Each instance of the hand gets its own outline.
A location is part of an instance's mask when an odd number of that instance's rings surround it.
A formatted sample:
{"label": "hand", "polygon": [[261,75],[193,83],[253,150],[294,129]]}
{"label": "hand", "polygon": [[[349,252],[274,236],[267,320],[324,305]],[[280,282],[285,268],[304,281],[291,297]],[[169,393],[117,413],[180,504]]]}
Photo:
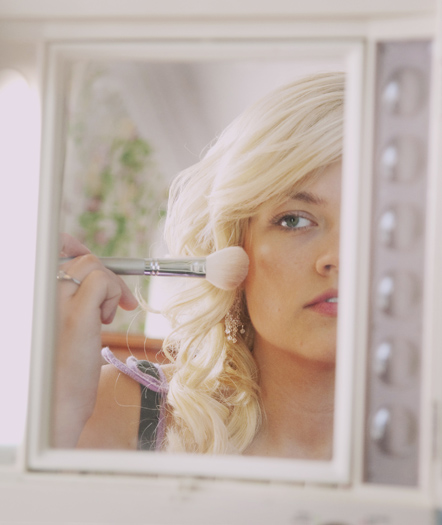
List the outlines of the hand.
{"label": "hand", "polygon": [[133,310],[138,304],[134,296],[121,278],[103,266],[100,262],[81,242],[64,233],[61,237],[60,257],[75,257],[61,265],[60,269],[81,283],[67,280],[60,280],[58,293],[59,309],[55,385],[54,420],[53,437],[55,446],[71,447],[75,446],[84,425],[93,412],[96,398],[101,366],[101,325],[111,323],[119,306],[127,310]]}

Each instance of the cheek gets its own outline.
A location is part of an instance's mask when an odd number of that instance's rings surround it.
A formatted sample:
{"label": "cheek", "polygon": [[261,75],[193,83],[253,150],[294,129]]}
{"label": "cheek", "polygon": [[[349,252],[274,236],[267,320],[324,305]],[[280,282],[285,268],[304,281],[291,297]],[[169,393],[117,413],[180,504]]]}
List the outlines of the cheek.
{"label": "cheek", "polygon": [[280,246],[275,245],[275,243],[261,243],[256,245],[248,253],[250,260],[250,264],[248,276],[245,282],[245,292],[251,317],[264,317],[276,314],[282,310],[292,295],[293,283],[299,273],[299,267],[287,259],[287,250]]}
{"label": "cheek", "polygon": [[255,237],[254,242],[244,246],[250,258],[249,274],[245,282],[245,293],[251,320],[260,323],[275,316],[280,316],[285,312],[293,312],[299,310],[299,304],[304,302],[310,297],[311,293],[308,289],[308,284],[311,280],[311,274],[312,260],[306,243],[295,242],[291,239],[283,238],[276,240],[272,238],[270,243]]}
{"label": "cheek", "polygon": [[263,243],[254,249],[252,265],[255,272],[264,272],[270,274],[275,264],[278,264],[278,258],[276,252],[274,248],[271,244],[267,243]]}
{"label": "cheek", "polygon": [[254,244],[253,249],[246,250],[250,258],[249,272],[245,282],[246,293],[251,299],[258,300],[269,299],[268,294],[268,289],[275,286],[275,278],[280,272],[280,262],[274,247],[269,243]]}
{"label": "cheek", "polygon": [[278,280],[288,282],[292,282],[305,278],[309,268],[312,266],[312,258],[304,247],[286,240],[282,240],[278,243],[272,242],[263,242],[254,246],[248,253],[250,260],[250,265],[249,278],[271,280],[275,285]]}
{"label": "cheek", "polygon": [[287,272],[288,260],[287,261],[288,253],[287,247],[277,245],[270,243],[260,243],[257,247],[256,245],[250,254],[249,252],[250,262],[250,273],[261,278],[272,279],[283,272]]}

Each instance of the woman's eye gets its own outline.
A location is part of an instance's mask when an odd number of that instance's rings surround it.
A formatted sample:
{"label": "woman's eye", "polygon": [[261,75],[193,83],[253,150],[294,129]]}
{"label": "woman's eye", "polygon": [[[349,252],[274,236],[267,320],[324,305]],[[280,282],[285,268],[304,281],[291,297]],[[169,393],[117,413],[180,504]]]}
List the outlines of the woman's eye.
{"label": "woman's eye", "polygon": [[294,215],[286,215],[279,220],[279,224],[285,228],[292,229],[299,229],[311,226],[313,224],[312,221],[302,216]]}

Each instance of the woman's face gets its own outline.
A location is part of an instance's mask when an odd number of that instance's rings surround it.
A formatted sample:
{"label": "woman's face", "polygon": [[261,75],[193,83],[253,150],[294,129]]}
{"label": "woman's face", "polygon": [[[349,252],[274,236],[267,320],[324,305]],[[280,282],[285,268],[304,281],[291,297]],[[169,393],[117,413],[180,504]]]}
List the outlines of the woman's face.
{"label": "woman's face", "polygon": [[284,352],[318,362],[318,364],[333,364],[335,360],[338,300],[339,239],[341,183],[341,163],[334,163],[315,179],[298,186],[295,193],[291,195],[281,204],[264,204],[257,215],[251,219],[244,247],[250,259],[250,269],[244,285],[249,314],[255,330],[255,349]]}

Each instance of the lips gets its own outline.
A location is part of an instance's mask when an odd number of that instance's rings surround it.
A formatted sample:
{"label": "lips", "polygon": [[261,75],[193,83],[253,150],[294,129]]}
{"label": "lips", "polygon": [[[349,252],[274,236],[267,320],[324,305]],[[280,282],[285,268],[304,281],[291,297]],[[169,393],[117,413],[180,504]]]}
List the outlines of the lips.
{"label": "lips", "polygon": [[330,316],[334,317],[337,316],[338,310],[338,291],[335,289],[331,289],[316,297],[303,307],[322,315]]}

